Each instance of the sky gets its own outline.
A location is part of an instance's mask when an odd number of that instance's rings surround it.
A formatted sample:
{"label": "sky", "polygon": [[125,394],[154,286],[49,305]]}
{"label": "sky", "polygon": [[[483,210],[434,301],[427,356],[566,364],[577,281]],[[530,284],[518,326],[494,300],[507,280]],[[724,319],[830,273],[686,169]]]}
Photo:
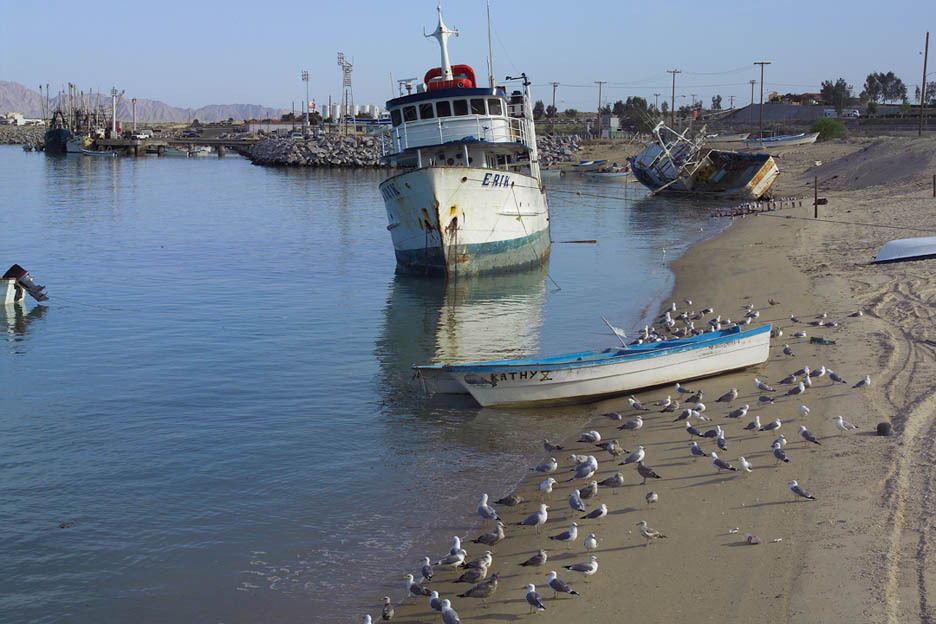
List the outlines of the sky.
{"label": "sky", "polygon": [[[395,80],[421,76],[441,59],[436,40],[422,37],[437,26],[436,0],[324,2],[281,0],[273,3],[230,1],[98,2],[0,0],[0,78],[38,90],[38,85],[76,83],[81,90],[126,90],[125,98],[149,98],[180,107],[241,103],[291,109],[305,98],[301,70],[310,72],[309,95],[320,104],[341,97],[342,73],[335,56],[340,51],[353,62],[353,95],[355,104],[382,104],[395,94]],[[747,105],[751,99],[750,80],[756,79],[755,102],[759,97],[760,70],[754,61],[766,61],[764,92],[819,92],[821,81],[842,77],[859,92],[870,71],[892,71],[906,83],[911,98],[922,77],[925,31],[933,32],[927,80],[936,81],[936,0],[883,2],[866,0],[761,2],[725,0],[719,2],[655,1],[490,0],[495,78],[526,72],[533,84],[533,98],[552,103],[554,81],[557,108],[595,111],[601,80],[603,105],[638,95],[652,102],[671,98],[672,76],[666,72],[676,68],[676,107],[688,104],[693,95],[709,105],[714,94],[721,94],[723,107]],[[447,0],[442,4],[445,23],[461,33],[449,40],[451,62],[471,65],[479,76],[487,76],[488,43],[485,0]]]}

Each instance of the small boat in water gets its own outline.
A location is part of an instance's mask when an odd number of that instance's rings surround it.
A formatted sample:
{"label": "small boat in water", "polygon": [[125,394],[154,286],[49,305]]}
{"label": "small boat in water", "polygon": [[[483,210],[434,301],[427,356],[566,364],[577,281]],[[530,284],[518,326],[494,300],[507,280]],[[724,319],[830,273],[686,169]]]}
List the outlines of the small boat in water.
{"label": "small boat in water", "polygon": [[607,160],[583,160],[573,165],[572,170],[580,173],[597,171],[603,168],[607,165]]}
{"label": "small boat in water", "polygon": [[117,152],[112,150],[94,150],[82,149],[81,152],[82,154],[88,156],[105,157],[109,157],[113,158],[118,156]]}
{"label": "small boat in water", "polygon": [[174,146],[168,146],[159,153],[160,156],[178,157],[182,157],[187,158],[190,156],[190,152],[186,149],[184,149]]}
{"label": "small boat in water", "polygon": [[587,179],[604,181],[623,182],[627,182],[636,181],[630,171],[629,167],[619,167],[615,164],[609,167],[605,167],[599,170],[585,172],[584,175]]}
{"label": "small boat in water", "polygon": [[482,406],[525,406],[588,402],[645,388],[714,375],[764,362],[769,356],[770,324],[744,331],[739,326],[680,339],[546,357],[460,364],[413,365],[427,392],[452,393],[468,393]]}

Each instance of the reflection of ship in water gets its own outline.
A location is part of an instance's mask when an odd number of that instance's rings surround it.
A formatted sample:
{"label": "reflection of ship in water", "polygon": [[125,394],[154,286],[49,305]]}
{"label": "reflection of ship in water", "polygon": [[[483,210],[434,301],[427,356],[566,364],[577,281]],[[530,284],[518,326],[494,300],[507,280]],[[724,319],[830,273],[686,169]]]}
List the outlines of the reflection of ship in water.
{"label": "reflection of ship in water", "polygon": [[27,313],[26,306],[19,302],[4,305],[0,303],[0,322],[5,329],[8,335],[7,342],[22,342],[32,322],[42,318],[48,309],[45,305],[34,305]]}
{"label": "reflection of ship in water", "polygon": [[539,331],[543,322],[542,310],[546,300],[546,268],[519,273],[444,281],[396,275],[391,283],[386,309],[384,328],[377,340],[375,353],[380,363],[382,378],[387,393],[419,389],[413,384],[410,366],[415,363],[437,363],[512,358],[536,353],[539,345]]}

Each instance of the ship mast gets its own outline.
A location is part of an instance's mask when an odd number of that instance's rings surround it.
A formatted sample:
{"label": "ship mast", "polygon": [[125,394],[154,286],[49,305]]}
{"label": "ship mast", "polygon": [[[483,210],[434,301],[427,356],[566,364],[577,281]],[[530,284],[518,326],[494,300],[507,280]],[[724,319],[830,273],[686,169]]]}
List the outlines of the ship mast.
{"label": "ship mast", "polygon": [[458,36],[458,29],[451,30],[446,27],[443,21],[442,16],[441,1],[437,8],[439,16],[439,22],[437,28],[433,33],[429,34],[424,33],[424,37],[435,37],[439,42],[441,50],[441,68],[443,73],[442,80],[452,80],[453,76],[447,48],[447,40],[450,35]]}

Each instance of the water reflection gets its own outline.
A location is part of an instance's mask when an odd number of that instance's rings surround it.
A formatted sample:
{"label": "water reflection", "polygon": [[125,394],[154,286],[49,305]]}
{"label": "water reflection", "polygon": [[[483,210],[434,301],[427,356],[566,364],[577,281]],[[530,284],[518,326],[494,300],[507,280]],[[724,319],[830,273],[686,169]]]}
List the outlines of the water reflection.
{"label": "water reflection", "polygon": [[[20,343],[24,341],[31,324],[35,321],[43,318],[47,310],[47,306],[37,304],[27,312],[24,303],[16,302],[0,306],[0,324],[6,329],[8,342],[15,343]],[[15,347],[14,352],[21,353],[21,347]]]}

